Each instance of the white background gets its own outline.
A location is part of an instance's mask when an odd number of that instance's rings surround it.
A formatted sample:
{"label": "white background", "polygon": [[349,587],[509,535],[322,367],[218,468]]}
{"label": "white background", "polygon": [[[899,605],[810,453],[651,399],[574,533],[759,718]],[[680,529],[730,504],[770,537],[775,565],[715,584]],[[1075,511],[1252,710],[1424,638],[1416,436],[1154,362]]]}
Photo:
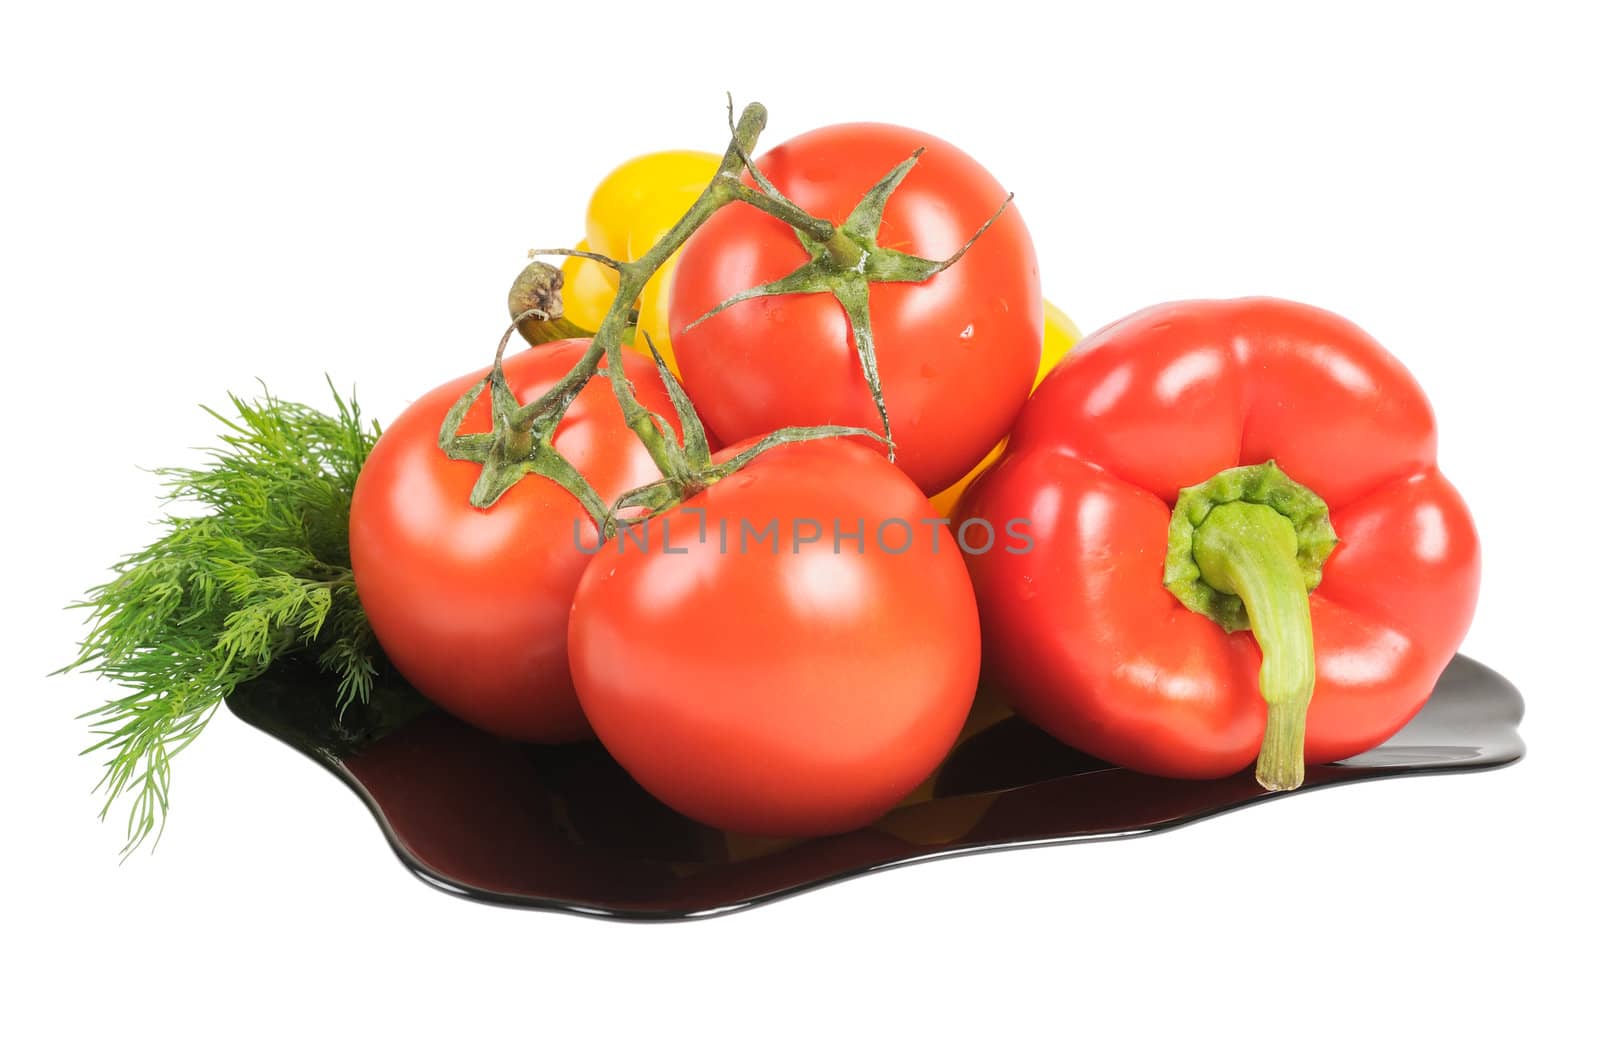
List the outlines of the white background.
{"label": "white background", "polygon": [[[1403,1058],[1419,1051],[1487,1057],[1589,1040],[1595,925],[1595,541],[1597,210],[1595,28],[1582,5],[1033,5],[725,5],[725,13],[595,4],[445,5],[29,5],[0,25],[4,192],[0,233],[7,420],[4,833],[0,912],[0,1054],[13,1058],[202,1059],[361,1051],[364,1058],[864,1057],[872,1049],[964,1056]],[[1406,361],[1435,400],[1445,466],[1477,513],[1487,561],[1481,605],[1465,649],[1511,676],[1527,695],[1529,759],[1501,773],[1397,781],[1306,795],[1152,839],[957,860],[872,877],[711,923],[641,927],[479,907],[430,891],[402,872],[359,803],[322,769],[223,714],[175,766],[174,812],[161,848],[118,865],[121,823],[99,823],[80,713],[104,693],[89,679],[43,677],[70,656],[77,622],[60,607],[150,534],[155,484],[137,468],[181,461],[210,431],[197,406],[264,379],[285,396],[319,400],[326,370],[386,419],[432,385],[486,362],[503,324],[503,293],[529,245],[577,239],[589,187],[621,158],[665,146],[722,147],[724,89],[772,108],[767,144],[835,120],[883,119],[924,128],[964,146],[1013,189],[1038,244],[1047,294],[1088,328],[1166,298],[1270,293],[1323,304],[1360,322]]]}

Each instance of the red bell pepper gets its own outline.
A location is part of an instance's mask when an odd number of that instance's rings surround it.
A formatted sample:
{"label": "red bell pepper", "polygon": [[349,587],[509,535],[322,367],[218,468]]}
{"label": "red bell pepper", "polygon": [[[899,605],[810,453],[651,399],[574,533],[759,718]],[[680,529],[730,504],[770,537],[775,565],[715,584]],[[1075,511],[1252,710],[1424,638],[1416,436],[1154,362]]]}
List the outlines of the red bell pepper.
{"label": "red bell pepper", "polygon": [[1144,772],[1186,778],[1222,777],[1256,762],[1258,780],[1268,789],[1291,789],[1303,781],[1304,764],[1338,760],[1370,749],[1397,732],[1423,703],[1467,631],[1479,584],[1479,544],[1466,505],[1436,467],[1436,423],[1417,383],[1394,357],[1348,321],[1312,306],[1257,298],[1165,304],[1136,313],[1083,340],[1071,361],[1047,378],[1024,409],[1001,460],[967,495],[955,521],[983,518],[996,527],[1024,518],[1032,549],[998,547],[968,558],[982,615],[985,669],[1009,694],[1017,711],[1062,740],[1097,757]]}

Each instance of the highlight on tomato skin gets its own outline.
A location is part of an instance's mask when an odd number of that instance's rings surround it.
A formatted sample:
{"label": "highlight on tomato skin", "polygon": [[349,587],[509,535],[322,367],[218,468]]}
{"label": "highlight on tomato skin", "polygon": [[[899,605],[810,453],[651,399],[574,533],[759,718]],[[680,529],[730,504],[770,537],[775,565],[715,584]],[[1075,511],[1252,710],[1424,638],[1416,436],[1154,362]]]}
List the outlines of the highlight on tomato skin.
{"label": "highlight on tomato skin", "polygon": [[[847,440],[821,440],[778,447],[641,529],[646,545],[623,537],[597,554],[579,582],[570,620],[569,651],[574,683],[595,733],[624,768],[656,798],[696,821],[743,834],[805,836],[838,833],[871,824],[923,781],[949,752],[967,716],[977,683],[980,641],[976,608],[958,546],[916,485],[880,455]],[[834,529],[863,538],[834,539]]]}
{"label": "highlight on tomato skin", "polygon": [[[483,730],[522,741],[563,742],[591,736],[566,667],[566,624],[574,590],[590,557],[574,540],[574,527],[583,528],[590,546],[600,537],[581,504],[561,486],[539,476],[525,477],[488,510],[474,508],[468,500],[480,466],[447,458],[438,445],[440,425],[452,404],[483,376],[477,372],[442,385],[415,402],[384,431],[358,477],[351,505],[350,547],[357,592],[379,642],[401,675],[434,703]],[[555,434],[555,445],[608,500],[659,475],[649,454],[625,423],[604,375],[588,382]],[[533,399],[553,386],[584,354],[588,340],[555,341],[504,359],[505,377],[520,401]],[[676,424],[673,408],[651,361],[625,348],[626,374],[642,403]],[[489,428],[489,395],[479,396],[462,427],[468,433]]]}
{"label": "highlight on tomato skin", "polygon": [[[1026,398],[1037,368],[1043,339],[1042,299],[1035,249],[1018,205],[1012,202],[954,265],[921,283],[871,283],[870,314],[883,400],[896,442],[896,462],[930,495],[960,480],[1004,435]],[[707,425],[722,439],[744,438],[792,425],[841,424],[883,430],[841,304],[830,294],[781,295],[748,300],[692,324],[731,295],[786,276],[809,259],[790,226],[745,204],[735,204],[711,217],[683,248],[670,299],[672,339],[685,387]],[[868,190],[920,148],[926,149],[885,204],[878,246],[936,260],[951,255],[1005,203],[1008,191],[973,158],[937,137],[895,125],[856,123],[813,129],[775,148],[755,160],[770,181],[807,212],[842,224]]]}

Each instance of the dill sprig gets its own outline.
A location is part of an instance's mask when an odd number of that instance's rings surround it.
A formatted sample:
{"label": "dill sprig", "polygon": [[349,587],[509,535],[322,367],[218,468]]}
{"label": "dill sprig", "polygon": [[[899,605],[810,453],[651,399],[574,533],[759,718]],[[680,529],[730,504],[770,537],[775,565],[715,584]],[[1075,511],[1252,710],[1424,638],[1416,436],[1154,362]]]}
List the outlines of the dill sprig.
{"label": "dill sprig", "polygon": [[129,797],[126,855],[165,825],[172,758],[198,736],[223,698],[285,656],[305,657],[338,679],[339,709],[370,697],[380,654],[356,595],[350,566],[348,528],[350,501],[356,478],[381,429],[363,420],[358,404],[333,390],[334,414],[279,399],[263,389],[262,397],[248,401],[230,394],[231,414],[205,409],[222,425],[217,445],[201,449],[207,460],[200,467],[155,469],[166,490],[161,539],[112,567],[114,577],[74,606],[88,610],[89,631],[74,662],[62,669],[94,672],[126,688],[127,693],[85,714],[97,739],[84,753],[108,753],[98,790],[105,792],[102,819],[120,797]]}

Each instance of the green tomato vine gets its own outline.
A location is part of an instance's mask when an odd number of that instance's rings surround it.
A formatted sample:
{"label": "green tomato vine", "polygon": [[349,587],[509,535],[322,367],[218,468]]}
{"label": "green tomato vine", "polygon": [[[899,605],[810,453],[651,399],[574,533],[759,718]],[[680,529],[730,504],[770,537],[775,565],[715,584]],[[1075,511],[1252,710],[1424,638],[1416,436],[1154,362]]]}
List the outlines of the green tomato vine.
{"label": "green tomato vine", "polygon": [[[896,451],[889,412],[882,391],[867,295],[872,283],[923,283],[956,263],[1006,209],[1011,197],[950,257],[937,261],[878,246],[877,237],[888,201],[923,153],[920,148],[869,189],[841,225],[809,214],[774,187],[750,156],[768,118],[760,103],[749,104],[735,120],[731,97],[727,113],[731,138],[714,177],[684,215],[640,258],[627,262],[574,248],[536,249],[529,256],[581,256],[618,272],[617,294],[579,362],[556,386],[530,403],[519,404],[505,380],[501,362],[510,336],[518,330],[533,343],[575,334],[559,317],[560,272],[536,261],[519,276],[509,298],[514,323],[503,336],[490,372],[456,402],[441,425],[439,445],[449,458],[478,462],[483,468],[469,498],[472,505],[487,509],[525,475],[541,475],[561,485],[581,502],[604,536],[613,536],[624,513],[647,516],[676,504],[778,445],[848,434],[882,441],[892,462]],[[797,426],[776,430],[722,464],[713,463],[698,414],[648,337],[644,336],[682,426],[682,439],[665,419],[641,405],[626,377],[621,356],[625,332],[634,323],[633,308],[649,280],[707,219],[731,203],[745,203],[788,224],[810,258],[786,276],[730,296],[688,327],[748,299],[810,293],[832,294],[843,309],[866,382],[880,418],[882,434],[847,425]],[[552,443],[562,417],[579,392],[603,371],[628,425],[651,455],[662,479],[625,494],[609,506]],[[464,435],[459,432],[467,412],[487,389],[491,396],[492,428],[487,432]]]}

